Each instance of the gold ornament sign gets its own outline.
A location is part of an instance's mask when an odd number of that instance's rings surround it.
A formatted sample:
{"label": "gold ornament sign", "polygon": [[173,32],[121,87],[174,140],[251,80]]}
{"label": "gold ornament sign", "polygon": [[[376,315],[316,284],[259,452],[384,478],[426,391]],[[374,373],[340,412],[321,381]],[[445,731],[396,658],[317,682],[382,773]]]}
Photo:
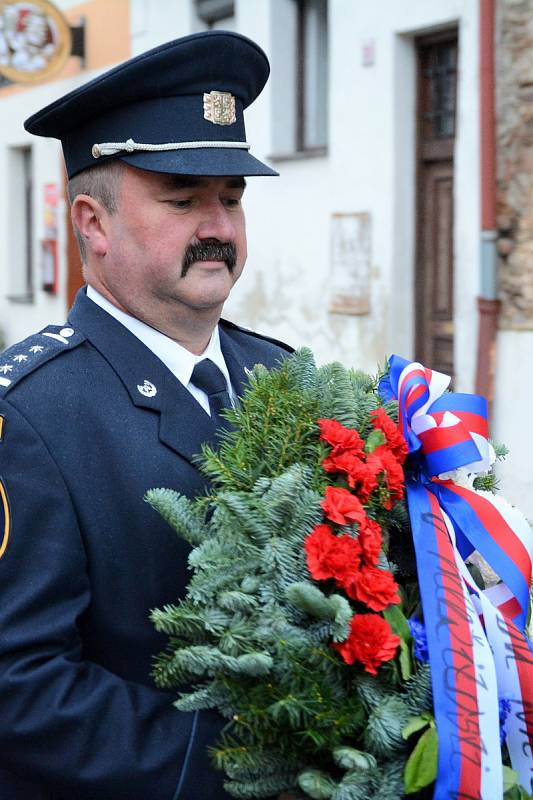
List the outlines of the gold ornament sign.
{"label": "gold ornament sign", "polygon": [[23,83],[33,83],[45,81],[61,69],[71,54],[71,34],[69,24],[61,12],[49,0],[0,0],[0,74],[12,82]]}
{"label": "gold ornament sign", "polygon": [[223,125],[230,125],[236,122],[236,115],[235,98],[231,93],[219,91],[212,91],[209,93],[204,93],[203,97],[204,107],[204,118],[214,124]]}

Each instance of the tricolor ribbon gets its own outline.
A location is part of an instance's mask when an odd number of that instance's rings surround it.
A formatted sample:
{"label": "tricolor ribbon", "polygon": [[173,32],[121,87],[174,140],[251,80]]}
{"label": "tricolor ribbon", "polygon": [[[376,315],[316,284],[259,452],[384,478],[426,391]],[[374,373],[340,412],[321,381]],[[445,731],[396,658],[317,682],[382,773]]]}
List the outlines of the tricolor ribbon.
{"label": "tricolor ribbon", "polygon": [[[436,723],[439,734],[439,761],[434,800],[499,800],[504,797],[499,722],[499,700],[508,700],[511,709],[505,726],[507,748],[521,784],[529,793],[533,793],[533,649],[525,633],[533,562],[533,535],[524,517],[504,501],[486,492],[479,492],[453,479],[489,470],[491,461],[485,400],[479,396],[447,393],[450,377],[392,355],[389,374],[380,384],[380,392],[386,399],[397,398],[399,405],[399,423],[416,468],[406,478],[406,488],[430,658]],[[485,591],[475,584],[464,562],[476,549],[502,581]]]}

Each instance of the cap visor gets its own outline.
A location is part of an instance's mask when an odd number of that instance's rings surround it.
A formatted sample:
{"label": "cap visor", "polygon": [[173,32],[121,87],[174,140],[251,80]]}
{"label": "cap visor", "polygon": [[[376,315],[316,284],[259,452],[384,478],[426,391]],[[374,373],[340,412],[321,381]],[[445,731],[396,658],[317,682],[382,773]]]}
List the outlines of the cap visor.
{"label": "cap visor", "polygon": [[118,158],[132,166],[144,170],[162,173],[207,176],[276,176],[280,174],[248,153],[245,149],[213,148],[199,148],[193,149],[158,151],[139,151],[132,153],[119,154]]}

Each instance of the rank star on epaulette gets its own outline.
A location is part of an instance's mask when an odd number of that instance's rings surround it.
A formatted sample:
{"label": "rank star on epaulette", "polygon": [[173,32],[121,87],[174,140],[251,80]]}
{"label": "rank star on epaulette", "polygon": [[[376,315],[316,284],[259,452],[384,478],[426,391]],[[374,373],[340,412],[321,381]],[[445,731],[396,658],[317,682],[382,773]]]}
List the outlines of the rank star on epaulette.
{"label": "rank star on epaulette", "polygon": [[9,392],[21,381],[40,368],[46,363],[63,352],[74,349],[84,341],[84,335],[67,325],[66,327],[60,326],[50,326],[20,342],[1,354],[0,369],[0,398],[5,396]]}

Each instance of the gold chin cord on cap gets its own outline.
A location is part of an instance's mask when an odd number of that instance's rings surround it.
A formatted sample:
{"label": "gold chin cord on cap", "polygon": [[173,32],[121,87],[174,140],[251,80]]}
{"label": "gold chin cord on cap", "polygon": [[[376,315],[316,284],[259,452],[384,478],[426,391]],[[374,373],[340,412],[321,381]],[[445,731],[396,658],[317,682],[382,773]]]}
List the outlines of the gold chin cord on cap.
{"label": "gold chin cord on cap", "polygon": [[106,142],[93,144],[92,149],[92,156],[96,159],[103,156],[112,155],[123,151],[127,152],[144,151],[152,152],[195,149],[217,148],[234,149],[241,149],[250,150],[250,144],[240,141],[207,141],[175,142],[159,144],[137,143],[133,139],[129,139],[125,142]]}

